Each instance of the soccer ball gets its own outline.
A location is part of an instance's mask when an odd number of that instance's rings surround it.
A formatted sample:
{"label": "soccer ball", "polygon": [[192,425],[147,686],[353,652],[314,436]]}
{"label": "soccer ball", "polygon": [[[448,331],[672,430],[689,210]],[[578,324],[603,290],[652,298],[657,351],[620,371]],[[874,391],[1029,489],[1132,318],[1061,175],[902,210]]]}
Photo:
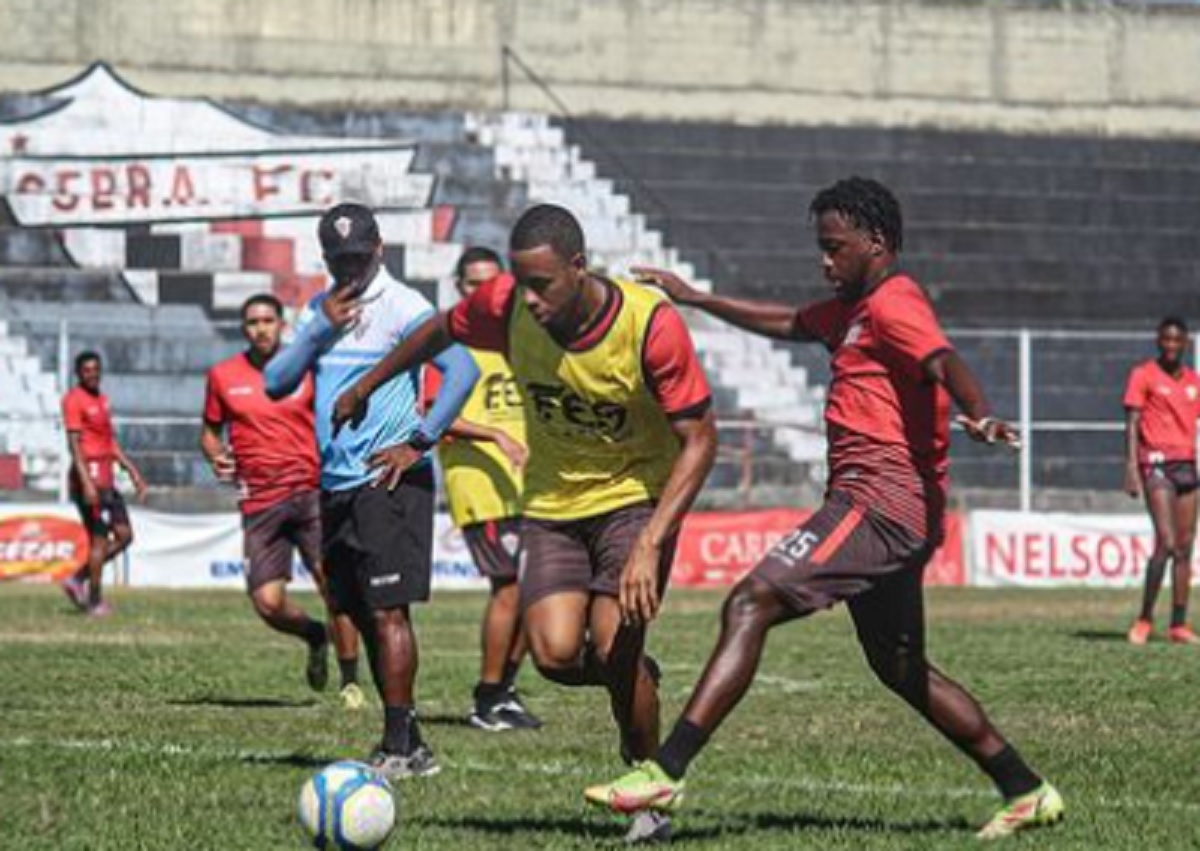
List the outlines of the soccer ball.
{"label": "soccer ball", "polygon": [[375,849],[387,839],[395,824],[395,802],[390,784],[364,764],[351,761],[341,761],[328,766],[307,781],[299,794],[298,816],[316,849]]}

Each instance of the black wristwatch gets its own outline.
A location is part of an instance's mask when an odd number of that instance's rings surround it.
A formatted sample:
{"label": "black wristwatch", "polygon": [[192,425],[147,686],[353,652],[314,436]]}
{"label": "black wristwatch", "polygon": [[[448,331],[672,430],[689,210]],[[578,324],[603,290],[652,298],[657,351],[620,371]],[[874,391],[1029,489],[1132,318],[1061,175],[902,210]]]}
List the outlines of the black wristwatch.
{"label": "black wristwatch", "polygon": [[407,441],[407,445],[419,452],[423,453],[427,452],[435,446],[437,442],[418,432]]}

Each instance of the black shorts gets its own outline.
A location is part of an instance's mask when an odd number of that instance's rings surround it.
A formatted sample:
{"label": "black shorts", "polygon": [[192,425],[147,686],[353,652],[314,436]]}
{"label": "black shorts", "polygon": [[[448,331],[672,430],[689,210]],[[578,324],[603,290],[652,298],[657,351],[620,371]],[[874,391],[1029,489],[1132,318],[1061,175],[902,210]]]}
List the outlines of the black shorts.
{"label": "black shorts", "polygon": [[425,464],[407,473],[395,490],[367,485],[345,491],[321,492],[321,512],[323,539],[323,561],[332,602],[339,612],[350,613],[360,609],[388,609],[428,600],[431,580],[434,506],[434,485],[431,465]]}
{"label": "black shorts", "polygon": [[[524,549],[520,583],[521,607],[526,608],[544,597],[563,592],[580,592],[611,597],[619,596],[621,574],[634,545],[653,513],[655,507],[649,503],[640,503],[581,520],[559,521],[524,518]],[[674,558],[677,536],[673,536],[663,547],[659,568],[659,594],[664,594]]]}
{"label": "black shorts", "polygon": [[99,504],[94,507],[88,505],[79,493],[72,493],[72,499],[79,513],[82,524],[92,537],[101,536],[106,537],[110,535],[114,526],[129,526],[130,522],[125,501],[119,492],[114,489],[98,489]]}
{"label": "black shorts", "polygon": [[464,526],[461,531],[466,544],[480,573],[488,579],[509,583],[517,580],[519,563],[523,546],[521,517],[491,520]]}
{"label": "black shorts", "polygon": [[1200,488],[1200,479],[1198,479],[1196,463],[1192,461],[1164,461],[1140,465],[1144,489],[1148,491],[1163,488],[1173,490],[1176,495],[1182,496],[1193,492]]}
{"label": "black shorts", "polygon": [[315,574],[319,566],[322,542],[320,497],[316,491],[306,491],[292,496],[253,514],[243,516],[242,521],[247,569],[246,574],[248,590],[252,592],[271,582],[292,580],[293,550],[298,550],[306,567]]}
{"label": "black shorts", "polygon": [[855,504],[845,495],[834,492],[820,509],[774,547],[753,569],[750,575],[771,585],[796,616],[802,616],[844,601],[851,601],[877,588],[910,586],[913,575],[919,580],[935,549],[931,543],[868,508]]}

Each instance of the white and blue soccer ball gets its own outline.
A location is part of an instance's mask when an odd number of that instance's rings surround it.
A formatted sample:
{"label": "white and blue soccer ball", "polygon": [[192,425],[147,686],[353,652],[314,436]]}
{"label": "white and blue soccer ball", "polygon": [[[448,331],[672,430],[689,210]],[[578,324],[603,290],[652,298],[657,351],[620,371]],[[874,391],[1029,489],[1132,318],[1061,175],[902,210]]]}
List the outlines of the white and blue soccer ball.
{"label": "white and blue soccer ball", "polygon": [[297,815],[316,849],[375,849],[384,843],[394,828],[396,817],[395,802],[391,786],[365,764],[351,761],[342,761],[327,766],[307,781],[300,792]]}

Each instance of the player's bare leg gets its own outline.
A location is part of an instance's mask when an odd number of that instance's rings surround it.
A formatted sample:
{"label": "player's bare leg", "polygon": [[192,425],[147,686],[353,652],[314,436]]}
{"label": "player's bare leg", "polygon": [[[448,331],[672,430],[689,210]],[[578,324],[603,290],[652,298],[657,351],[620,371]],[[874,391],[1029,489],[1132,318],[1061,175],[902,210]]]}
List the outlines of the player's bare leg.
{"label": "player's bare leg", "polygon": [[1172,612],[1168,636],[1171,642],[1189,644],[1200,643],[1188,624],[1187,617],[1192,570],[1192,559],[1197,517],[1197,490],[1176,497],[1174,508],[1174,515],[1176,534],[1172,556],[1173,565],[1172,582]]}
{"label": "player's bare leg", "polygon": [[598,661],[604,673],[614,719],[621,732],[623,757],[630,761],[640,761],[651,757],[657,752],[660,738],[660,707],[657,684],[646,664],[644,656],[645,629],[628,627],[622,624],[619,606],[615,598],[596,595],[592,600],[589,622],[589,631]]}
{"label": "player's bare leg", "polygon": [[327,651],[328,641],[325,624],[309,617],[307,613],[293,604],[287,593],[285,580],[280,579],[264,583],[251,591],[251,602],[256,613],[266,624],[276,631],[297,637],[306,643],[309,649],[306,676],[309,686],[318,692],[326,687],[328,675]]}
{"label": "player's bare leg", "polygon": [[526,708],[515,686],[515,678],[527,651],[527,643],[522,625],[518,584],[513,578],[491,578],[491,589],[481,628],[481,667],[480,678],[474,689],[474,707],[467,721],[474,727],[491,732],[541,728],[542,722]]}
{"label": "player's bare leg", "polygon": [[103,569],[109,559],[110,540],[108,534],[92,534],[87,563],[87,609],[89,613],[104,614],[107,610],[102,598]]}
{"label": "player's bare leg", "polygon": [[1176,499],[1173,489],[1165,487],[1148,487],[1145,491],[1145,499],[1154,529],[1154,549],[1146,565],[1145,578],[1141,611],[1137,620],[1129,631],[1129,641],[1134,644],[1145,644],[1152,634],[1154,609],[1168,565],[1175,551],[1177,538],[1175,508]]}
{"label": "player's bare leg", "polygon": [[308,566],[326,609],[330,633],[332,637],[340,674],[339,694],[343,705],[349,709],[361,709],[365,704],[365,696],[358,684],[359,629],[350,614],[339,612],[328,586],[324,566],[317,558]]}
{"label": "player's bare leg", "polygon": [[605,684],[602,673],[586,638],[590,594],[571,591],[548,595],[531,604],[525,612],[525,627],[530,653],[536,667],[545,678],[562,685],[571,686],[596,686]]}
{"label": "player's bare leg", "polygon": [[380,749],[372,758],[372,763],[380,773],[391,779],[435,774],[441,769],[421,735],[415,711],[414,685],[419,665],[418,645],[407,605],[371,611],[373,638],[367,642],[369,653],[371,649],[377,684],[384,707],[384,732]]}

